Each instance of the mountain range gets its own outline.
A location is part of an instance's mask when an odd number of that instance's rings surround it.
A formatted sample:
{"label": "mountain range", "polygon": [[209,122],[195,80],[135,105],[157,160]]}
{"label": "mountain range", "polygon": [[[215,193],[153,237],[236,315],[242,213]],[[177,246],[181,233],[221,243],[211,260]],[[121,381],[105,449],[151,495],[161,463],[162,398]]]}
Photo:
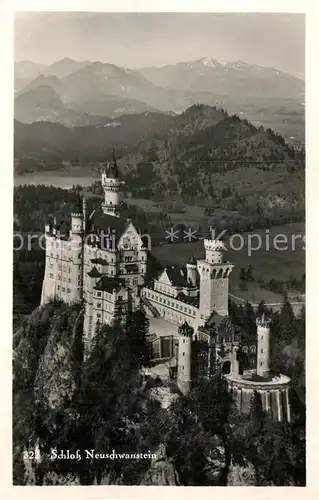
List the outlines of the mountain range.
{"label": "mountain range", "polygon": [[67,58],[47,66],[26,61],[15,63],[15,118],[21,122],[50,121],[64,124],[68,126],[101,124],[124,114],[138,114],[147,112],[180,113],[192,105],[199,103],[223,107],[232,113],[236,113],[256,123],[270,126],[287,137],[291,136],[302,142],[304,134],[303,130],[304,118],[304,81],[271,68],[266,68],[241,62],[223,64],[213,59],[205,58],[190,62],[184,62],[159,68],[143,68],[133,70],[106,63],[74,60]]}

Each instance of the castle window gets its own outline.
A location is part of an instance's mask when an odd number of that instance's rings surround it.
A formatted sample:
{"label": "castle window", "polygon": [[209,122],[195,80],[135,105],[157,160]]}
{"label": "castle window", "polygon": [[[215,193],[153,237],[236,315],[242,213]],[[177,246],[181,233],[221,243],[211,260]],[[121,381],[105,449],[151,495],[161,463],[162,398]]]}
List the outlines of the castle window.
{"label": "castle window", "polygon": [[138,278],[134,278],[133,281],[133,285],[137,285],[138,283]]}
{"label": "castle window", "polygon": [[71,283],[71,279],[69,277],[68,282],[69,283]]}
{"label": "castle window", "polygon": [[58,284],[57,289],[60,290],[60,286]]}
{"label": "castle window", "polygon": [[260,362],[260,366],[262,366],[262,362]]}
{"label": "castle window", "polygon": [[100,318],[101,318],[101,313],[97,313],[97,317]]}
{"label": "castle window", "polygon": [[99,303],[101,302],[97,303],[97,307],[100,308],[101,308],[101,303]]}
{"label": "castle window", "polygon": [[263,349],[261,349],[261,353],[263,353]]}
{"label": "castle window", "polygon": [[67,288],[67,292],[70,293],[71,292],[70,288]]}
{"label": "castle window", "polygon": [[62,287],[62,292],[65,292],[65,287]]}
{"label": "castle window", "polygon": [[183,339],[183,343],[185,343],[185,339]]}
{"label": "castle window", "polygon": [[183,356],[185,356],[185,352],[183,352]]}
{"label": "castle window", "polygon": [[53,278],[53,273],[50,273],[50,278]]}
{"label": "castle window", "polygon": [[97,292],[97,297],[101,297],[101,292]]}
{"label": "castle window", "polygon": [[263,336],[261,336],[261,340],[263,340]]}

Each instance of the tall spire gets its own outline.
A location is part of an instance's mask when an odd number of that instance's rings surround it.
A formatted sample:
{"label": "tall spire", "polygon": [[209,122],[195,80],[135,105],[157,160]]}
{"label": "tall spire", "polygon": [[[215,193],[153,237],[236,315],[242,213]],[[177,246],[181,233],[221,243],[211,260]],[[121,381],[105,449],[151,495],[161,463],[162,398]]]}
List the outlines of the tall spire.
{"label": "tall spire", "polygon": [[119,171],[117,163],[115,153],[114,146],[113,144],[112,151],[112,156],[113,160],[112,162],[107,164],[107,166],[105,170],[105,173],[108,178],[115,179],[119,179]]}

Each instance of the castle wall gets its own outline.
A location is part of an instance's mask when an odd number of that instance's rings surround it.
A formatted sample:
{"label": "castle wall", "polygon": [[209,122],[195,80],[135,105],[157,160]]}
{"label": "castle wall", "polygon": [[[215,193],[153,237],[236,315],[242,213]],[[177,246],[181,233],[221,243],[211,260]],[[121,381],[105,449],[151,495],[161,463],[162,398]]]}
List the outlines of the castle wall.
{"label": "castle wall", "polygon": [[199,309],[191,305],[185,303],[174,298],[166,296],[149,288],[143,287],[142,293],[153,305],[159,312],[162,317],[171,322],[175,324],[183,324],[185,321],[191,326],[195,329],[197,329],[199,322]]}
{"label": "castle wall", "polygon": [[107,324],[111,325],[115,317],[117,301],[123,302],[123,307],[127,307],[128,299],[128,292],[124,287],[116,291],[110,292],[98,290],[93,290],[92,318],[91,339],[95,335],[96,331],[98,325]]}
{"label": "castle wall", "polygon": [[255,391],[260,394],[263,410],[271,415],[275,419],[279,421],[286,421],[290,422],[291,416],[289,398],[289,393],[290,379],[283,375],[276,377],[269,381],[268,380],[256,382],[239,377],[232,374],[232,375],[226,377],[236,400],[239,410],[245,413],[250,412],[252,399]]}
{"label": "castle wall", "polygon": [[46,304],[51,299],[59,299],[68,303],[82,300],[82,258],[81,239],[75,245],[73,241],[63,240],[53,235],[46,233],[46,254],[45,271],[42,291],[41,304]]}

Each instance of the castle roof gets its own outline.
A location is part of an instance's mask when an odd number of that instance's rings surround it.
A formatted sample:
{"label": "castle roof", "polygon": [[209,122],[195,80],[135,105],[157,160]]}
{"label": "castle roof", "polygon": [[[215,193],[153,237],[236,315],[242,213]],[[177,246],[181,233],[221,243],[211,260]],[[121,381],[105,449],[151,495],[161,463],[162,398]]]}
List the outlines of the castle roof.
{"label": "castle roof", "polygon": [[119,177],[119,171],[115,156],[114,149],[113,151],[113,161],[109,163],[106,165],[104,170],[107,177],[108,178],[118,179]]}
{"label": "castle roof", "polygon": [[210,316],[206,322],[205,326],[209,328],[210,327],[218,327],[223,322],[225,317],[218,314],[217,312],[213,311]]}
{"label": "castle roof", "polygon": [[198,307],[199,303],[199,297],[197,296],[188,296],[181,292],[178,294],[176,298],[181,301],[187,304],[191,305],[195,307]]}
{"label": "castle roof", "polygon": [[169,268],[167,268],[166,271],[168,277],[170,281],[173,286],[181,287],[185,287],[188,286],[187,278],[187,274],[185,270],[181,268],[173,267]]}
{"label": "castle roof", "polygon": [[90,227],[89,232],[95,232],[99,234],[104,231],[105,236],[108,234],[114,235],[116,243],[124,232],[129,224],[126,219],[109,215],[104,213],[101,208],[94,212],[89,221],[89,225]]}
{"label": "castle roof", "polygon": [[100,280],[99,280],[94,288],[95,290],[104,291],[109,292],[107,293],[112,293],[114,290],[117,291],[126,285],[125,284],[122,280],[121,280],[117,278],[111,278],[107,276],[102,276]]}
{"label": "castle roof", "polygon": [[188,261],[189,264],[196,264],[197,262],[194,256],[191,256],[189,260]]}
{"label": "castle roof", "polygon": [[91,259],[91,263],[93,264],[97,264],[104,265],[108,264],[107,260],[102,258],[97,258],[95,259]]}
{"label": "castle roof", "polygon": [[101,277],[101,273],[99,272],[95,266],[90,270],[91,271],[87,273],[89,277],[95,278],[100,277]]}

